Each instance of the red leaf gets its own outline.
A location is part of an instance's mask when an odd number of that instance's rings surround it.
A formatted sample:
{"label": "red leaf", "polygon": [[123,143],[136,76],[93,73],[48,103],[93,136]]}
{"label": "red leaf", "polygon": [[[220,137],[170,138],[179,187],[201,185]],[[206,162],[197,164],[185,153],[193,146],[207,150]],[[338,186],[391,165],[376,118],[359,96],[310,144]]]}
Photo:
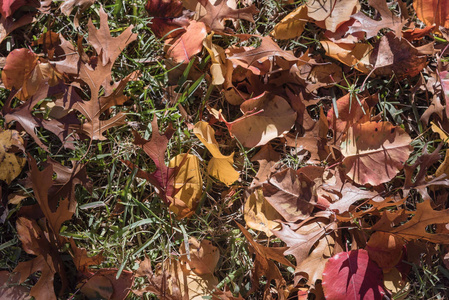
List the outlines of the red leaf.
{"label": "red leaf", "polygon": [[325,296],[327,300],[370,299],[382,299],[386,294],[383,285],[383,276],[382,271],[374,262],[370,260],[366,250],[360,249],[347,252],[342,252],[329,259],[323,272],[323,287]]}

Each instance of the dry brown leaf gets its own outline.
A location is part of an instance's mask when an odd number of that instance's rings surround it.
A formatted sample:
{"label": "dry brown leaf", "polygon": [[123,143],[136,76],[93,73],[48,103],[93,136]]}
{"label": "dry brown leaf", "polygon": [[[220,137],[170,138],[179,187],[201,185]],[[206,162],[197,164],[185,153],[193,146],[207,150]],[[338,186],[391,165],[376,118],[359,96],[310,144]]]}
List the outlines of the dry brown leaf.
{"label": "dry brown leaf", "polygon": [[360,4],[358,0],[308,0],[306,4],[308,8],[308,16],[313,19],[322,22],[317,22],[317,25],[321,26],[332,32],[336,31],[340,25],[349,20],[351,16],[356,13],[360,10]]}
{"label": "dry brown leaf", "polygon": [[199,53],[202,49],[203,45],[203,40],[207,37],[207,32],[205,24],[201,22],[194,21],[190,21],[189,25],[185,28],[186,32],[173,39],[167,40],[166,43],[169,47],[166,51],[168,57],[173,58],[175,62],[180,63],[184,62],[185,63],[189,62],[192,56]]}
{"label": "dry brown leaf", "polygon": [[413,0],[413,6],[419,19],[429,26],[435,25],[436,32],[440,32],[439,31],[440,26],[444,28],[449,28],[449,4],[447,1],[433,0]]}
{"label": "dry brown leaf", "polygon": [[267,145],[262,146],[259,152],[256,153],[251,159],[252,162],[257,161],[259,164],[259,168],[257,173],[250,185],[250,189],[254,189],[260,186],[267,181],[273,171],[273,167],[278,163],[281,157],[280,153],[274,150],[270,144],[265,144]]}
{"label": "dry brown leaf", "polygon": [[196,123],[193,131],[194,133],[212,154],[213,158],[209,161],[208,166],[208,172],[211,176],[215,177],[221,181],[228,186],[235,182],[239,177],[239,173],[234,169],[233,164],[233,153],[228,156],[223,155],[220,151],[219,146],[215,138],[215,132],[211,126],[207,122],[201,121]]}
{"label": "dry brown leaf", "polygon": [[383,269],[384,272],[388,272],[394,268],[400,261],[403,255],[403,251],[404,241],[399,237],[389,233],[377,231],[371,235],[369,240],[366,245],[366,250],[367,250],[371,260],[375,261],[379,267]]}
{"label": "dry brown leaf", "polygon": [[349,128],[347,136],[342,142],[340,146],[344,158],[342,164],[346,171],[347,176],[359,184],[370,184],[375,186],[388,181],[395,177],[398,172],[402,169],[411,152],[411,148],[410,144],[411,140],[409,136],[403,129],[388,122],[368,122],[361,124],[356,124]]}

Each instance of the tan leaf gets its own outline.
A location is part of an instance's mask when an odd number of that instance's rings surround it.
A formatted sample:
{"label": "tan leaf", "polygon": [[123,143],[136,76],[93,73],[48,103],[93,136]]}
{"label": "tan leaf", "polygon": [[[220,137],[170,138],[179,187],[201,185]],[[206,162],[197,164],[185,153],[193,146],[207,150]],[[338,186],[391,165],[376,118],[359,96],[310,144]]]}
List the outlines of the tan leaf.
{"label": "tan leaf", "polygon": [[186,262],[191,270],[197,275],[204,275],[213,274],[220,257],[219,251],[217,247],[213,246],[211,242],[205,239],[200,242],[195,238],[191,237],[188,242],[189,247],[189,251],[187,252],[185,243],[182,243],[179,251],[181,255],[181,261]]}
{"label": "tan leaf", "polygon": [[391,295],[394,299],[400,300],[404,300],[410,292],[410,284],[406,279],[404,280],[402,275],[397,268],[394,268],[388,272],[384,271],[383,275],[384,279],[384,286],[390,291]]}
{"label": "tan leaf", "polygon": [[411,148],[410,144],[411,140],[409,136],[402,128],[395,126],[388,122],[367,122],[362,124],[357,124],[349,128],[347,136],[342,142],[340,146],[344,159],[342,163],[346,170],[347,175],[358,184],[365,184],[378,185],[388,181],[395,177],[398,172],[402,169],[411,152]]}
{"label": "tan leaf", "polygon": [[0,133],[0,180],[2,180],[9,184],[20,174],[24,165],[25,165],[26,159],[15,154],[19,151],[24,151],[23,139],[22,139],[17,131],[13,130],[7,130]]}
{"label": "tan leaf", "polygon": [[[345,22],[349,20],[351,16],[356,13],[360,10],[360,5],[358,0],[308,0],[306,4],[308,8],[308,16],[313,19],[317,21],[323,21],[324,25],[323,27],[332,32],[335,32],[340,25]],[[317,22],[319,26],[320,26],[320,22]]]}
{"label": "tan leaf", "polygon": [[233,164],[233,152],[230,156],[225,156],[220,152],[218,143],[215,138],[215,132],[211,126],[207,122],[201,121],[196,123],[193,131],[194,133],[212,154],[213,158],[209,161],[207,170],[210,175],[215,177],[227,185],[234,183],[239,177],[239,173],[234,169]]}
{"label": "tan leaf", "polygon": [[203,40],[207,37],[207,32],[205,24],[201,22],[191,21],[190,20],[190,24],[186,27],[186,32],[176,38],[165,41],[169,46],[166,52],[168,56],[172,58],[177,62],[189,62],[191,57],[201,51],[203,46]]}
{"label": "tan leaf", "polygon": [[[177,172],[174,179],[174,188],[179,191],[174,196],[175,200],[170,205],[170,209],[176,214],[178,218],[183,218],[193,214],[200,199],[203,192],[203,185],[198,158],[194,155],[188,154],[180,154],[173,158],[172,158],[169,164],[169,168],[177,168]],[[184,204],[181,206],[177,205],[176,200],[180,199]]]}
{"label": "tan leaf", "polygon": [[212,77],[212,85],[218,85],[223,84],[225,80],[226,69],[225,65],[226,57],[224,49],[219,46],[212,43],[213,32],[207,36],[203,41],[203,45],[206,49],[210,55],[212,64],[210,70]]}
{"label": "tan leaf", "polygon": [[435,25],[436,30],[439,31],[440,26],[445,28],[449,28],[449,4],[447,1],[433,0],[413,0],[413,6],[416,12],[418,18],[422,21],[428,26]]}
{"label": "tan leaf", "polygon": [[280,223],[273,220],[281,220],[282,217],[272,206],[264,197],[261,189],[256,189],[246,200],[244,207],[244,219],[248,227],[257,230],[265,232],[267,236],[271,236],[272,234],[271,229],[279,230]]}
{"label": "tan leaf", "polygon": [[384,272],[387,272],[391,270],[399,263],[401,258],[402,258],[404,242],[401,238],[389,233],[384,232],[376,231],[371,236],[365,248],[368,252],[370,259],[376,262],[379,267],[383,269]]}
{"label": "tan leaf", "polygon": [[358,43],[350,45],[346,44],[337,44],[330,41],[320,41],[322,45],[325,50],[327,55],[338,60],[343,63],[358,70],[363,73],[367,74],[371,71],[372,67],[369,58],[370,58],[370,54],[373,48],[370,44],[366,43]]}
{"label": "tan leaf", "polygon": [[292,39],[300,36],[302,33],[306,24],[310,19],[307,14],[307,5],[302,5],[290,13],[279,22],[270,33],[274,38],[279,39]]}

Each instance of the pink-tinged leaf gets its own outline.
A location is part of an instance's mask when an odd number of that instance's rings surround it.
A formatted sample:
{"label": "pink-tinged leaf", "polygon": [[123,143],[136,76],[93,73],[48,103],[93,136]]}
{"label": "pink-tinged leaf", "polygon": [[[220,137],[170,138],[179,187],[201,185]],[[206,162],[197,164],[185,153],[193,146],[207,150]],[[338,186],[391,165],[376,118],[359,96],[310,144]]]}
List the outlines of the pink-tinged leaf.
{"label": "pink-tinged leaf", "polygon": [[39,2],[34,0],[2,0],[0,4],[0,14],[5,18],[7,18],[11,16],[18,9],[23,6],[27,5],[35,7],[39,7]]}
{"label": "pink-tinged leaf", "polygon": [[440,80],[444,95],[446,106],[445,105],[446,116],[449,117],[449,77],[449,73],[448,71],[444,71],[439,73]]}
{"label": "pink-tinged leaf", "polygon": [[201,22],[191,21],[189,25],[185,28],[186,32],[180,36],[170,41],[171,45],[167,52],[168,56],[172,58],[177,62],[188,62],[192,56],[198,53],[202,50],[203,44],[203,40],[207,37],[207,32],[205,24]]}
{"label": "pink-tinged leaf", "polygon": [[368,122],[361,124],[356,124],[349,128],[346,138],[342,142],[340,146],[344,157],[343,166],[346,170],[346,175],[358,184],[370,184],[374,186],[392,180],[403,167],[411,152],[411,138],[403,129],[388,122]]}
{"label": "pink-tinged leaf", "polygon": [[386,294],[383,284],[383,274],[381,269],[370,259],[367,251],[362,249],[345,252],[341,252],[330,258],[325,267],[323,273],[323,280],[322,284],[326,300],[378,299],[382,299]]}
{"label": "pink-tinged leaf", "polygon": [[2,73],[2,80],[6,88],[9,89],[15,88],[16,89],[20,89],[33,71],[37,64],[38,58],[36,54],[25,48],[20,49],[16,49],[9,53],[8,57],[7,55],[5,66]]}

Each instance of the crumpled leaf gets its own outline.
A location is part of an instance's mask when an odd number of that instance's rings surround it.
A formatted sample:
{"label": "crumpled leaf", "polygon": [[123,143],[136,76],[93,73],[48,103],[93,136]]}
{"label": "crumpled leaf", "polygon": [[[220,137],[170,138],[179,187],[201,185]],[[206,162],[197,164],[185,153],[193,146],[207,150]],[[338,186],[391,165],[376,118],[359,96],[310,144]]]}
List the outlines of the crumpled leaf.
{"label": "crumpled leaf", "polygon": [[23,6],[30,6],[39,7],[39,2],[31,0],[2,0],[0,7],[0,14],[5,18],[11,17],[13,15],[16,10]]}
{"label": "crumpled leaf", "polygon": [[368,252],[362,249],[345,252],[341,252],[330,258],[325,267],[323,274],[323,278],[322,285],[326,299],[333,300],[362,299],[382,299],[386,294],[383,285],[383,275],[381,270],[374,262],[369,259]]}
{"label": "crumpled leaf", "polygon": [[188,242],[189,246],[189,251],[187,252],[185,243],[182,243],[180,248],[181,260],[182,261],[187,263],[191,271],[193,271],[197,275],[202,275],[213,274],[220,257],[219,251],[217,247],[213,246],[211,242],[205,239],[200,242],[195,238],[191,237]]}
{"label": "crumpled leaf", "polygon": [[30,288],[24,285],[17,285],[18,278],[17,274],[12,274],[5,270],[0,271],[0,298],[6,300],[31,300],[30,292]]}
{"label": "crumpled leaf", "polygon": [[350,17],[360,22],[350,27],[347,33],[351,34],[362,31],[366,33],[366,39],[376,36],[381,29],[386,28],[392,29],[397,37],[402,37],[402,29],[407,20],[395,16],[393,12],[389,9],[385,0],[368,0],[368,4],[375,9],[381,16],[381,20],[375,20],[367,16],[360,11]]}
{"label": "crumpled leaf", "polygon": [[274,220],[281,220],[282,217],[265,198],[261,189],[256,189],[246,200],[244,207],[244,219],[248,227],[257,230],[265,232],[268,237],[272,236],[272,230],[278,230],[280,223]]}
{"label": "crumpled leaf", "polygon": [[342,142],[340,146],[344,158],[342,163],[346,171],[347,176],[359,184],[370,184],[375,186],[388,181],[395,177],[398,172],[402,169],[411,152],[411,148],[410,144],[411,140],[409,136],[402,128],[395,126],[388,122],[367,122],[362,124],[356,124],[349,129],[347,136]]}
{"label": "crumpled leaf", "polygon": [[301,5],[281,20],[274,28],[270,33],[275,39],[292,39],[300,36],[304,29],[306,24],[310,19],[307,14],[307,5]]}
{"label": "crumpled leaf", "polygon": [[374,75],[383,75],[390,76],[394,74],[400,78],[407,76],[414,77],[427,65],[427,59],[425,55],[420,55],[419,51],[414,47],[405,39],[399,39],[391,32],[387,32],[380,40],[374,49],[372,54],[370,57],[370,61],[374,67]]}
{"label": "crumpled leaf", "polygon": [[256,175],[251,183],[250,188],[251,190],[261,186],[268,180],[271,175],[275,170],[273,169],[279,161],[281,157],[280,153],[274,150],[270,144],[265,144],[267,145],[262,146],[259,152],[256,153],[251,159],[252,162],[257,161],[259,164],[259,168]]}
{"label": "crumpled leaf", "polygon": [[240,106],[243,116],[231,122],[227,122],[220,113],[218,117],[220,120],[225,122],[231,134],[241,142],[244,147],[251,148],[264,145],[273,139],[282,136],[290,130],[295,124],[297,114],[285,99],[279,96],[266,92],[259,96],[247,100]]}
{"label": "crumpled leaf", "polygon": [[2,15],[0,17],[0,43],[12,32],[16,29],[23,26],[33,22],[34,18],[34,13],[30,13],[24,15],[17,20],[13,20],[12,16],[7,18]]}
{"label": "crumpled leaf", "polygon": [[169,168],[176,169],[177,171],[174,180],[174,187],[177,192],[171,200],[170,209],[176,214],[178,218],[184,218],[193,214],[203,193],[203,184],[200,169],[199,160],[196,156],[189,154],[179,154],[170,160],[169,164]]}
{"label": "crumpled leaf", "polygon": [[239,173],[234,169],[233,164],[233,157],[234,153],[228,156],[223,155],[220,151],[219,146],[215,138],[215,132],[211,126],[207,122],[199,121],[195,126],[193,132],[198,138],[206,147],[213,156],[211,160],[209,161],[207,170],[208,174],[218,179],[225,184],[229,186],[236,181],[239,177]]}
{"label": "crumpled leaf", "polygon": [[217,45],[212,43],[213,32],[205,38],[203,42],[203,46],[205,47],[209,54],[211,58],[212,66],[211,64],[210,71],[212,76],[212,80],[211,84],[216,85],[220,85],[225,82],[226,68],[225,64],[226,58],[225,54],[224,49]]}
{"label": "crumpled leaf", "polygon": [[13,130],[7,130],[0,132],[0,180],[4,181],[9,185],[21,172],[27,160],[23,157],[17,156],[16,153],[20,151],[24,153],[25,149],[23,144],[24,142],[22,138],[17,131]]}

